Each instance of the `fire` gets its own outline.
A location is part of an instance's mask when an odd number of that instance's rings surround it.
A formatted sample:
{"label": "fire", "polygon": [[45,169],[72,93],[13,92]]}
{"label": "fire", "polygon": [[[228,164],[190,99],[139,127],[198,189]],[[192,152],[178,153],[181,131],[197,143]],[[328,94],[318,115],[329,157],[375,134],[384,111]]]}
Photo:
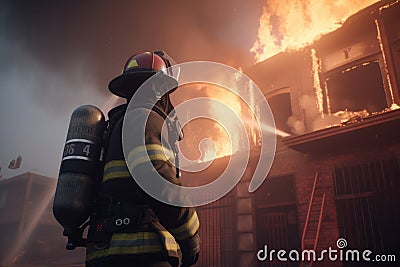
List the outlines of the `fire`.
{"label": "fire", "polygon": [[299,0],[286,1],[278,0],[267,0],[265,4],[260,20],[257,39],[250,50],[255,54],[255,58],[258,63],[280,52],[287,50],[297,50],[311,43],[317,39],[322,35],[339,28],[346,18],[360,10],[378,1],[374,0],[356,0],[352,1],[342,0],[307,0],[309,1]]}
{"label": "fire", "polygon": [[[215,126],[215,128],[218,138],[216,141],[216,148],[217,157],[221,157],[231,155],[239,150],[240,138],[237,134],[237,129],[238,125],[235,124],[235,120],[231,117],[228,121],[228,123],[223,126],[217,123]],[[206,89],[206,93],[209,97],[220,101],[230,108],[236,116],[241,116],[241,104],[237,96],[229,92],[225,89],[219,88],[215,86],[208,86]],[[210,112],[213,116],[216,122],[222,121],[229,115],[225,113],[221,106],[214,102],[210,104],[209,109]]]}
{"label": "fire", "polygon": [[[208,114],[211,119],[198,118],[190,121],[184,127],[185,137],[179,144],[182,155],[192,161],[205,162],[218,158],[231,155],[242,149],[244,138],[251,138],[250,125],[247,125],[247,121],[252,121],[253,116],[249,111],[245,103],[236,95],[225,88],[211,84],[199,84],[186,85],[173,94],[172,102],[176,106],[186,101],[200,97],[204,97],[211,100],[203,106],[195,106],[190,108],[195,109],[204,109],[204,113]],[[240,136],[239,129],[241,126],[246,128],[248,136]],[[185,114],[178,114],[178,116],[185,116]],[[227,108],[231,111],[228,114]]]}

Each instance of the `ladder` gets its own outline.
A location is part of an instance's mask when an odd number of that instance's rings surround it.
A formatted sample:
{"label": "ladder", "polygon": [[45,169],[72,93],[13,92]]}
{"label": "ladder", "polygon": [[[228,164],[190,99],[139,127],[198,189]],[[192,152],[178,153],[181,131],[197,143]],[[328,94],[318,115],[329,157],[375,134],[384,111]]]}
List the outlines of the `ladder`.
{"label": "ladder", "polygon": [[[304,227],[301,242],[302,250],[308,249],[312,249],[316,252],[320,232],[322,219],[323,217],[323,213],[326,197],[325,193],[322,194],[322,199],[320,195],[316,197],[315,195],[319,173],[318,175],[318,171],[315,175],[314,180],[312,191],[309,203]],[[312,266],[313,260],[306,266]]]}

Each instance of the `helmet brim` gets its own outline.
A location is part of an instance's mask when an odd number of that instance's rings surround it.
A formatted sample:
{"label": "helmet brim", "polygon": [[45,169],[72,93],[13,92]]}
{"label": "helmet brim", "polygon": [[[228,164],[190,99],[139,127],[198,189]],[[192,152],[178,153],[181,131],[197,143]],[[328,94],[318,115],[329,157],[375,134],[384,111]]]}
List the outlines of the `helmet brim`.
{"label": "helmet brim", "polygon": [[[110,91],[114,94],[120,97],[126,98],[130,98],[143,83],[148,79],[155,74],[160,72],[152,71],[141,71],[139,72],[125,73],[118,76],[112,80],[110,82],[108,86]],[[170,76],[160,73],[167,84],[168,88],[174,88],[178,87],[178,83],[176,79]]]}

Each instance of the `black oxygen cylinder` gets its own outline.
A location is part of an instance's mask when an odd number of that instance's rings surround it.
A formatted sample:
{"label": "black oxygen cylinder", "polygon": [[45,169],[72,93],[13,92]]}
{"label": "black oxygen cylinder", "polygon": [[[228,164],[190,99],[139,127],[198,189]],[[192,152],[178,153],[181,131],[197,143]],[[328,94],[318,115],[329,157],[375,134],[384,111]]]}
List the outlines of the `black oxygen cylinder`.
{"label": "black oxygen cylinder", "polygon": [[[91,211],[95,189],[96,181],[100,175],[100,159],[104,132],[106,127],[105,117],[101,110],[94,106],[90,105],[86,105],[76,108],[72,113],[63,154],[56,190],[53,206],[53,213],[56,219],[64,228],[64,235],[69,237],[73,235],[79,227],[88,219]],[[73,249],[75,247],[69,248],[67,244],[67,249]]]}

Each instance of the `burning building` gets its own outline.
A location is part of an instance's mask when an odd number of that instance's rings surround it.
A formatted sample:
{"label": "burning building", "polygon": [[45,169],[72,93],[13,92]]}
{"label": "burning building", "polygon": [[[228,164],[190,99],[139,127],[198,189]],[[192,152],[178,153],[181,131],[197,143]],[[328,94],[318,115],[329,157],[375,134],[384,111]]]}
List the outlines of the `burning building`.
{"label": "burning building", "polygon": [[[317,40],[299,50],[282,52],[250,67],[244,71],[261,88],[273,112],[277,129],[291,135],[284,137],[278,137],[275,158],[267,179],[257,191],[249,193],[248,188],[258,157],[253,153],[246,171],[238,185],[227,195],[218,201],[198,208],[201,223],[202,253],[198,266],[301,266],[299,261],[280,261],[274,256],[273,260],[261,261],[257,259],[257,252],[265,246],[276,251],[281,249],[292,250],[312,249],[318,252],[330,248],[369,250],[375,255],[394,255],[399,260],[397,240],[400,235],[400,176],[400,15],[400,1],[382,1],[365,8],[348,18],[339,29],[324,35]],[[325,257],[323,261],[314,261],[310,264],[317,266],[358,266],[356,261],[337,260],[332,261]],[[212,175],[213,169],[195,175],[206,177]],[[338,239],[347,241],[346,246],[337,243]],[[215,164],[224,164],[225,159],[218,159]],[[360,262],[361,266],[369,266],[370,262]]]}
{"label": "burning building", "polygon": [[[374,255],[394,255],[399,262],[398,245],[400,213],[400,86],[400,1],[382,1],[366,8],[348,18],[340,28],[297,50],[281,52],[243,71],[260,87],[274,114],[276,128],[282,133],[278,136],[274,162],[266,180],[253,194],[248,192],[249,184],[259,159],[259,141],[254,134],[253,145],[246,171],[237,186],[221,199],[197,208],[201,224],[202,251],[197,266],[299,266],[304,264],[298,261],[279,261],[277,257],[263,261],[257,259],[257,253],[266,246],[271,250],[294,250],[311,249],[318,251],[329,248],[338,249],[338,239],[347,241],[347,246],[340,244],[343,249],[371,250]],[[66,259],[82,264],[84,255],[59,250],[65,246],[65,239],[61,238],[62,229],[52,218],[48,191],[54,192],[55,180],[29,173],[0,182],[1,259],[26,264],[46,266],[68,265],[55,260]],[[221,173],[230,157],[223,157],[218,159],[208,168],[200,172],[183,174],[182,180],[203,184]],[[353,261],[329,260],[326,256],[324,262],[314,261],[314,266],[353,266],[358,264]],[[39,205],[34,203],[45,203],[41,211],[30,209]],[[241,158],[239,145],[233,157]],[[368,266],[369,262],[360,262],[360,266]],[[254,105],[261,99],[254,99]]]}

